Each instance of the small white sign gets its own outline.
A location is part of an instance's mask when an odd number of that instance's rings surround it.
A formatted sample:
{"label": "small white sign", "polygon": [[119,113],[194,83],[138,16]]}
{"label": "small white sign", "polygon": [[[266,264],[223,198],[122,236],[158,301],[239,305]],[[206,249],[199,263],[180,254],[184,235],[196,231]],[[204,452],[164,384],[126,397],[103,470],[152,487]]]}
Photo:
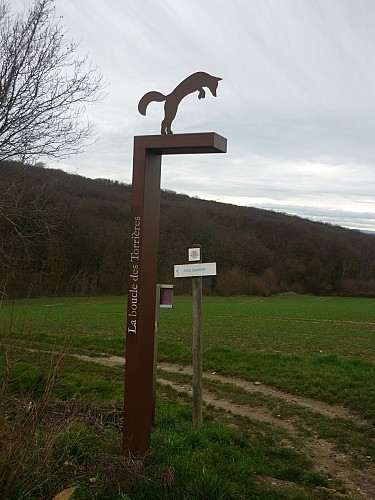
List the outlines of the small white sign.
{"label": "small white sign", "polygon": [[200,248],[198,247],[194,247],[196,248],[189,248],[188,251],[188,258],[189,262],[195,261],[199,261],[200,259]]}
{"label": "small white sign", "polygon": [[174,278],[185,277],[190,277],[209,276],[216,275],[216,262],[214,263],[206,263],[192,264],[178,265],[174,265]]}

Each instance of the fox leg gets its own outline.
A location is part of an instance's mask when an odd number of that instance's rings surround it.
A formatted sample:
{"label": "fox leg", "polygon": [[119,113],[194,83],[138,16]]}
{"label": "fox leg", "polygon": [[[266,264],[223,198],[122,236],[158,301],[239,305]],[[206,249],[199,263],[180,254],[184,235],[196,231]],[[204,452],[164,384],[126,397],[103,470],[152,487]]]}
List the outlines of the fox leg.
{"label": "fox leg", "polygon": [[177,113],[177,110],[178,104],[168,102],[168,100],[167,99],[164,106],[164,110],[165,114],[164,119],[161,124],[161,134],[173,134],[171,127],[173,121]]}
{"label": "fox leg", "polygon": [[171,125],[164,117],[164,119],[161,123],[161,134],[173,134],[172,130],[171,129]]}
{"label": "fox leg", "polygon": [[201,87],[199,90],[198,99],[200,99],[205,98],[206,92],[205,94],[205,90]]}

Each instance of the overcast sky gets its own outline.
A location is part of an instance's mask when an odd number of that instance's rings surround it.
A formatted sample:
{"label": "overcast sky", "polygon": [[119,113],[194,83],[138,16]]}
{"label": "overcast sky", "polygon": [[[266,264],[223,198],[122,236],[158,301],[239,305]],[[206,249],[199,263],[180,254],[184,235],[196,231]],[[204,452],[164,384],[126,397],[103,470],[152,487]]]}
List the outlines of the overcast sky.
{"label": "overcast sky", "polygon": [[[198,100],[196,93],[183,100],[173,126],[174,133],[216,132],[228,139],[228,154],[177,156],[163,157],[162,187],[202,198],[281,211],[352,228],[375,230],[375,0],[59,0],[55,5],[70,38],[80,42],[80,51],[87,53],[108,82],[107,95],[103,101],[89,109],[90,119],[96,124],[97,140],[84,154],[50,165],[91,178],[103,177],[130,183],[132,171],[132,144],[134,135],[158,134],[163,113],[163,103],[150,103],[146,118],[137,112],[137,103],[144,93],[155,89],[167,94],[184,78],[197,71],[204,71],[222,78],[216,99],[208,91],[205,99]],[[12,5],[28,4],[27,0],[11,0]]]}

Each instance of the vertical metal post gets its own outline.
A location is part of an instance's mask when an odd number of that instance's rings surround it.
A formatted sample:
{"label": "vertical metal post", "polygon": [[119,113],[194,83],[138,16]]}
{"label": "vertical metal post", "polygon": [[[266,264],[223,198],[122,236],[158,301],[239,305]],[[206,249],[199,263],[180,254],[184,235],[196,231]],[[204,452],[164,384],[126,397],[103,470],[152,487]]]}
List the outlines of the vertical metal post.
{"label": "vertical metal post", "polygon": [[156,397],[157,371],[158,346],[159,327],[160,311],[160,284],[157,284],[156,289],[156,299],[155,322],[155,326],[154,349],[154,365],[153,372],[154,370],[153,377],[153,402],[152,425],[155,426],[155,419]]}
{"label": "vertical metal post", "polygon": [[132,206],[130,224],[130,239],[128,293],[126,354],[125,376],[124,435],[123,448],[132,453],[142,456],[146,455],[150,446],[151,429],[153,420],[154,388],[154,348],[158,251],[160,204],[161,154],[157,151],[147,150],[135,137],[133,163]]}
{"label": "vertical metal post", "polygon": [[133,173],[130,230],[128,289],[125,378],[123,450],[143,458],[149,452],[155,401],[155,324],[160,202],[161,159],[163,154],[182,154],[221,153],[226,152],[227,140],[214,132],[209,133],[134,137]]}
{"label": "vertical metal post", "polygon": [[[198,427],[202,424],[202,277],[194,277],[192,280],[192,291],[193,313],[193,424]],[[202,253],[201,251],[199,263],[202,262]],[[191,247],[202,248],[196,244]]]}

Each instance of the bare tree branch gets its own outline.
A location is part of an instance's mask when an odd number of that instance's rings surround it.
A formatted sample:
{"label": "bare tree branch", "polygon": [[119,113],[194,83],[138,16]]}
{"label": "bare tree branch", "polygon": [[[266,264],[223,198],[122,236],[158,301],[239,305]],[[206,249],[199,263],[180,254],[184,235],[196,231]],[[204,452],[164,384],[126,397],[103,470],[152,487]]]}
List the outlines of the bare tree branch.
{"label": "bare tree branch", "polygon": [[0,0],[0,160],[14,159],[24,161],[43,156],[54,158],[62,158],[81,151],[93,134],[93,127],[85,118],[86,105],[98,102],[103,96],[104,83],[101,75],[97,75],[97,68],[89,62],[87,56],[80,60],[75,57],[77,45],[66,40],[66,32],[55,14],[54,0],[35,0],[29,9],[17,15],[12,14],[6,0]]}
{"label": "bare tree branch", "polygon": [[47,186],[31,186],[23,179],[26,166],[20,165],[18,169],[14,169],[13,173],[5,174],[1,170],[0,175],[0,271],[8,269],[15,265],[20,265],[31,261],[38,257],[34,252],[41,238],[49,238],[56,233],[60,224],[59,218],[47,192]]}

